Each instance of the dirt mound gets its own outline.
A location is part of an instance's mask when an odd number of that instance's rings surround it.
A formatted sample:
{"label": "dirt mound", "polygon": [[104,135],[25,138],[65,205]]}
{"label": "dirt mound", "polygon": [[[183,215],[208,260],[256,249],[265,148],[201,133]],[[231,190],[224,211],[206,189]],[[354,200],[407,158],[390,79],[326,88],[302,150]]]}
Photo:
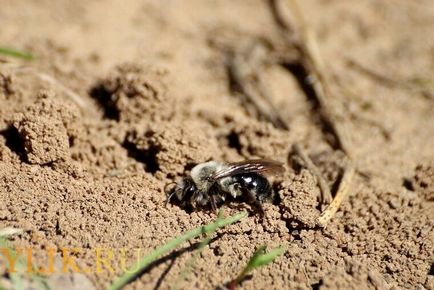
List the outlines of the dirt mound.
{"label": "dirt mound", "polygon": [[127,63],[116,67],[112,73],[95,88],[92,93],[99,101],[104,109],[106,117],[124,122],[135,122],[139,121],[157,122],[166,120],[170,120],[174,113],[175,101],[174,97],[168,94],[167,73],[163,70],[158,70],[147,65],[142,65]]}
{"label": "dirt mound", "polygon": [[78,110],[71,105],[67,107],[54,100],[56,96],[46,92],[42,92],[34,104],[25,108],[23,112],[16,114],[13,119],[12,126],[19,134],[19,138],[23,141],[26,159],[30,164],[36,164],[43,165],[57,161],[65,161],[69,159],[69,145],[75,137],[74,126],[78,117]]}

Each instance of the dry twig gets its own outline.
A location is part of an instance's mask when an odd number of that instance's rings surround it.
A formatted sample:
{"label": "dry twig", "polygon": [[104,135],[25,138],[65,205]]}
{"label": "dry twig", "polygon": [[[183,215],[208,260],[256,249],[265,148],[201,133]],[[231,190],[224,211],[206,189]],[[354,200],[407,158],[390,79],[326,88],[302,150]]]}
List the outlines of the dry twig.
{"label": "dry twig", "polygon": [[398,88],[413,92],[419,93],[426,97],[434,100],[434,82],[433,80],[418,78],[406,79],[402,79],[388,76],[380,73],[369,68],[364,66],[358,62],[352,59],[347,59],[347,65],[351,68],[363,74],[371,79],[380,83],[384,86],[391,88]]}
{"label": "dry twig", "polygon": [[28,73],[33,75],[39,78],[40,80],[50,84],[51,85],[58,88],[61,91],[73,101],[82,109],[86,109],[86,103],[81,96],[76,93],[48,74],[35,71],[33,68],[25,66],[21,66],[14,64],[6,64],[5,67],[9,69],[16,74],[23,74]]}
{"label": "dry twig", "polygon": [[[337,113],[330,104],[330,100],[335,96],[331,90],[327,76],[324,62],[320,54],[317,42],[313,32],[307,23],[299,6],[297,0],[286,0],[295,19],[295,24],[291,25],[284,18],[278,6],[278,0],[269,0],[271,11],[279,28],[283,38],[286,39],[287,45],[297,49],[299,56],[299,63],[306,73],[309,79],[308,83],[304,80],[304,85],[307,85],[311,94],[305,93],[314,98],[319,107],[319,111],[321,119],[326,128],[333,134],[337,147],[344,152],[347,156],[351,158],[348,142],[349,138],[344,126],[337,122]],[[320,216],[318,223],[324,227],[337,211],[340,205],[345,198],[348,192],[349,183],[354,173],[354,169],[349,165],[343,177],[338,191],[333,200]],[[313,164],[301,150],[296,145],[294,149],[299,151],[299,155],[305,160],[306,166],[311,167],[311,171],[317,178],[322,194],[323,201],[331,196],[330,190],[318,170]]]}
{"label": "dry twig", "polygon": [[336,194],[332,202],[323,212],[318,219],[319,226],[326,227],[328,223],[335,214],[339,208],[341,204],[348,194],[352,180],[354,176],[355,170],[353,166],[348,165],[345,169],[343,176],[340,183]]}
{"label": "dry twig", "polygon": [[316,40],[312,31],[305,20],[296,0],[288,0],[288,1],[297,23],[299,33],[297,36],[295,30],[283,17],[279,12],[277,0],[270,0],[271,9],[278,27],[280,28],[282,36],[286,39],[288,45],[294,47],[298,50],[300,58],[300,62],[312,81],[309,84],[315,94],[313,95],[320,108],[320,115],[323,122],[328,129],[333,135],[339,148],[350,157],[350,151],[348,147],[348,138],[346,132],[336,121],[336,113],[329,104],[332,94],[326,76],[324,63],[320,55]]}
{"label": "dry twig", "polygon": [[302,159],[305,164],[306,168],[314,175],[317,180],[321,193],[321,202],[323,205],[328,204],[332,201],[333,198],[329,187],[318,168],[316,166],[304,151],[301,146],[297,143],[296,142],[293,146],[293,151]]}
{"label": "dry twig", "polygon": [[235,52],[230,55],[227,63],[228,73],[233,85],[239,92],[244,101],[253,105],[257,114],[273,124],[277,128],[288,130],[288,126],[277,109],[272,100],[273,100],[271,93],[263,82],[260,74],[261,68],[264,64],[264,59],[266,56],[262,47],[259,42],[256,41],[246,49],[239,52]]}
{"label": "dry twig", "polygon": [[47,82],[56,87],[58,87],[58,89],[62,91],[69,97],[78,105],[83,109],[86,107],[86,104],[81,97],[76,93],[70,89],[65,86],[57,80],[49,75],[44,73],[34,72],[35,75],[43,81]]}

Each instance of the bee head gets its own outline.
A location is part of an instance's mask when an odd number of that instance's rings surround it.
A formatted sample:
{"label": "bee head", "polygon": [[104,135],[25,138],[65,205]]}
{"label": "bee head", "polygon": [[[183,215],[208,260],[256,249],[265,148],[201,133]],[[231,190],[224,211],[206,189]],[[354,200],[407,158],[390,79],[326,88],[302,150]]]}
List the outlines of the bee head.
{"label": "bee head", "polygon": [[193,180],[189,177],[190,178],[186,178],[182,181],[182,185],[180,194],[178,194],[178,199],[186,201],[187,200],[191,200],[193,196],[197,193],[198,190],[196,185]]}
{"label": "bee head", "polygon": [[[176,184],[174,188],[172,188],[168,193],[166,190],[167,198],[166,205],[174,195],[176,196],[179,202],[186,203],[192,202],[194,200],[194,196],[197,194],[198,190],[196,185],[193,180],[189,177],[188,178],[184,178],[180,183],[175,183]],[[170,185],[174,183],[169,183],[171,184],[166,185],[166,188]]]}

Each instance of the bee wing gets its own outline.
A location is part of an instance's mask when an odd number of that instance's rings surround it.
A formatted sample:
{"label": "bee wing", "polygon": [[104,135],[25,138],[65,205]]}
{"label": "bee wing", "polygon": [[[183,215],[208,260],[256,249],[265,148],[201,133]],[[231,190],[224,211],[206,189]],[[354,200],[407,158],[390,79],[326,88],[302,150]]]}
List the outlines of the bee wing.
{"label": "bee wing", "polygon": [[261,159],[256,160],[250,160],[233,163],[230,163],[227,168],[218,171],[212,175],[211,179],[217,180],[222,178],[240,174],[247,173],[277,174],[282,173],[284,170],[283,163],[271,160]]}

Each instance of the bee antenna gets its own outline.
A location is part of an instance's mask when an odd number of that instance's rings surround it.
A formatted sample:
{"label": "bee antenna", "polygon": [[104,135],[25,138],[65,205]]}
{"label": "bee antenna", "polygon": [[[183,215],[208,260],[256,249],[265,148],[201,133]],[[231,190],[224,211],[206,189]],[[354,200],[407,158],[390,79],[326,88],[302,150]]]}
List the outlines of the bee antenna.
{"label": "bee antenna", "polygon": [[[173,196],[173,195],[177,193],[180,189],[181,188],[177,182],[171,182],[167,184],[166,184],[164,188],[165,194],[166,192],[167,197],[165,205],[166,207],[170,200]],[[174,184],[176,185],[174,189],[171,192],[167,190],[169,186],[173,185]]]}
{"label": "bee antenna", "polygon": [[[173,182],[175,181],[171,182],[165,185],[164,187],[164,191],[168,196],[169,192],[168,190],[167,192],[167,188],[172,185],[174,185],[172,184],[178,185],[177,182]],[[171,192],[170,194],[172,194]]]}
{"label": "bee antenna", "polygon": [[166,200],[165,206],[167,207],[168,203],[170,202],[170,200],[173,196],[179,189],[176,190],[174,190],[170,195],[169,194]]}

